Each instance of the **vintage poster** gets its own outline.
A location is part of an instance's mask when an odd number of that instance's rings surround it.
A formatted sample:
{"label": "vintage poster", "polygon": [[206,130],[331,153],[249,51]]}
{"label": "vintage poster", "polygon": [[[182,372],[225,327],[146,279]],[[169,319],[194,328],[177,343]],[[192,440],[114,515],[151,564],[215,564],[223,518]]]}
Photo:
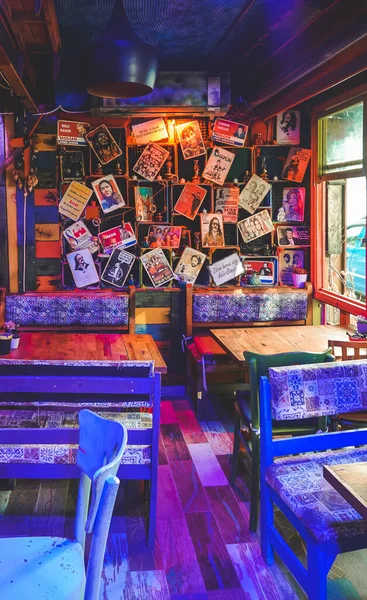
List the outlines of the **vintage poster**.
{"label": "vintage poster", "polygon": [[59,207],[59,211],[62,215],[75,221],[79,219],[85,207],[93,193],[93,191],[79,182],[74,181],[71,182],[61,200]]}
{"label": "vintage poster", "polygon": [[238,218],[239,196],[239,187],[229,187],[227,188],[217,188],[215,191],[216,195],[215,204],[215,212],[223,215],[223,223],[237,223]]}
{"label": "vintage poster", "polygon": [[191,284],[195,283],[198,275],[204,264],[206,259],[206,255],[192,248],[187,246],[182,254],[178,263],[175,269],[175,273],[181,280]]}
{"label": "vintage poster", "polygon": [[167,225],[155,225],[149,227],[148,233],[148,237],[149,247],[178,248],[180,247],[181,232],[182,228],[179,226]]}
{"label": "vintage poster", "polygon": [[247,285],[274,285],[276,276],[274,258],[269,258],[245,257],[243,260],[244,274],[241,280]]}
{"label": "vintage poster", "polygon": [[122,154],[121,150],[111,133],[105,125],[101,125],[86,134],[85,138],[89,145],[96,155],[100,163],[104,166]]}
{"label": "vintage poster", "polygon": [[141,255],[140,259],[146,271],[155,288],[163,285],[174,279],[174,274],[161,248],[157,248]]}
{"label": "vintage poster", "polygon": [[91,252],[87,249],[83,249],[69,254],[68,253],[67,258],[71,271],[76,287],[81,288],[86,286],[95,284],[99,282],[99,278],[93,259]]}
{"label": "vintage poster", "polygon": [[123,248],[129,247],[136,244],[137,242],[133,228],[131,223],[122,223],[121,225],[112,228],[101,232],[98,237],[103,249],[104,254],[111,254],[114,248],[118,247],[120,248],[125,247]]}
{"label": "vintage poster", "polygon": [[206,150],[199,125],[196,120],[190,122],[175,126],[179,140],[183,156],[185,160],[191,159],[201,155],[206,154]]}
{"label": "vintage poster", "polygon": [[300,111],[292,110],[287,110],[277,114],[277,119],[276,140],[277,144],[299,145],[300,141]]}
{"label": "vintage poster", "polygon": [[90,128],[90,124],[88,123],[73,121],[58,120],[57,125],[57,143],[60,145],[70,145],[87,146],[87,142],[85,136],[88,132]]}
{"label": "vintage poster", "polygon": [[195,218],[207,193],[207,190],[195,184],[189,184],[191,183],[185,185],[174,207],[174,211],[192,220]]}
{"label": "vintage poster", "polygon": [[108,174],[96,180],[92,181],[92,186],[95,194],[104,213],[108,213],[121,208],[126,205],[125,201],[118,187],[116,180],[112,174]]}
{"label": "vintage poster", "polygon": [[203,172],[202,177],[219,185],[223,185],[227,176],[233,161],[235,157],[235,154],[224,149],[219,147],[214,147],[214,148],[211,154]]}
{"label": "vintage poster", "polygon": [[263,210],[243,220],[238,223],[238,228],[242,237],[244,242],[247,243],[264,235],[274,230],[274,227],[270,216],[268,210]]}
{"label": "vintage poster", "polygon": [[227,282],[241,275],[244,271],[242,263],[237,253],[234,253],[227,257],[208,266],[209,271],[212,278],[213,278],[214,284],[218,286]]}
{"label": "vintage poster", "polygon": [[39,152],[56,152],[57,148],[57,139],[56,134],[50,133],[34,133],[31,138],[32,142],[32,147]]}
{"label": "vintage poster", "polygon": [[85,177],[84,160],[83,151],[66,151],[60,158],[60,169],[61,181],[65,182],[78,181],[84,181]]}
{"label": "vintage poster", "polygon": [[310,227],[306,226],[289,226],[285,227],[279,226],[277,228],[277,240],[279,246],[303,246],[301,245],[310,246]]}
{"label": "vintage poster", "polygon": [[145,179],[149,181],[153,181],[159,172],[169,155],[169,152],[157,144],[155,143],[150,143],[144,150],[135,164],[133,170]]}
{"label": "vintage poster", "polygon": [[212,140],[217,143],[222,143],[227,145],[231,145],[239,147],[244,147],[245,143],[245,139],[248,131],[248,126],[241,123],[239,123],[220,118],[217,118],[214,125],[212,136]]}
{"label": "vintage poster", "polygon": [[151,142],[167,141],[169,137],[165,122],[163,118],[156,118],[136,125],[132,125],[132,130],[135,138],[138,145],[145,145]]}
{"label": "vintage poster", "polygon": [[154,195],[152,187],[138,186],[134,188],[135,209],[136,215],[136,221],[143,222],[150,222],[154,220],[154,215],[156,211],[156,206],[154,200]]}
{"label": "vintage poster", "polygon": [[254,173],[246,185],[241,192],[239,199],[239,204],[241,208],[242,208],[251,214],[253,214],[265,197],[271,188],[271,185],[260,177]]}
{"label": "vintage poster", "polygon": [[86,224],[81,219],[68,227],[62,232],[69,245],[70,249],[74,251],[83,249],[88,248],[92,254],[98,251],[99,247],[98,238],[93,237]]}
{"label": "vintage poster", "polygon": [[282,174],[282,177],[285,179],[296,182],[301,183],[305,174],[309,161],[311,157],[311,150],[307,149],[297,148],[291,148],[288,155]]}
{"label": "vintage poster", "polygon": [[202,247],[222,247],[225,245],[224,236],[223,217],[221,214],[213,213],[200,213],[201,227],[201,233]]}
{"label": "vintage poster", "polygon": [[135,260],[135,256],[134,255],[119,248],[115,248],[112,253],[102,274],[101,279],[106,282],[117,287],[123,287]]}
{"label": "vintage poster", "polygon": [[291,188],[284,188],[283,191],[282,204],[277,213],[276,218],[276,222],[281,222],[304,221],[305,190],[305,188],[297,187]]}
{"label": "vintage poster", "polygon": [[293,286],[293,278],[292,276],[294,267],[304,268],[304,251],[301,249],[287,249],[279,253],[279,280],[281,284]]}

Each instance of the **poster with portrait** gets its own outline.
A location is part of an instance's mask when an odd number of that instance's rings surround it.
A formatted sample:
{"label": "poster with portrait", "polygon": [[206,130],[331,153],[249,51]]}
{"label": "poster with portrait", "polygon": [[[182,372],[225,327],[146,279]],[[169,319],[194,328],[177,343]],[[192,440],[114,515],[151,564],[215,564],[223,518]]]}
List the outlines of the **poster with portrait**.
{"label": "poster with portrait", "polygon": [[260,177],[254,173],[241,192],[239,199],[239,204],[241,208],[242,208],[251,214],[253,214],[265,197],[271,188],[271,185]]}
{"label": "poster with portrait", "polygon": [[162,118],[158,118],[140,123],[132,126],[132,130],[137,144],[140,145],[145,145],[151,142],[168,141],[169,136],[164,119]]}
{"label": "poster with portrait", "polygon": [[175,248],[179,248],[180,244],[181,234],[182,227],[178,226],[168,225],[153,225],[149,227],[148,233],[148,237],[149,247]]}
{"label": "poster with portrait", "polygon": [[78,220],[63,231],[63,235],[67,241],[71,250],[74,251],[83,249],[88,248],[92,254],[98,251],[99,247],[98,238],[92,236],[92,235],[86,224],[82,220]]}
{"label": "poster with portrait", "polygon": [[216,196],[215,201],[215,212],[223,215],[223,223],[237,223],[238,218],[239,196],[239,187],[228,187],[226,188],[217,188],[215,191]]}
{"label": "poster with portrait", "polygon": [[134,189],[135,209],[136,217],[136,221],[143,222],[148,222],[153,221],[156,210],[156,206],[154,200],[154,195],[152,187],[140,186],[135,186]]}
{"label": "poster with portrait", "polygon": [[271,257],[262,258],[258,257],[244,257],[243,260],[244,274],[242,278],[241,284],[248,285],[274,285],[276,282],[276,268],[275,259]]}
{"label": "poster with portrait", "polygon": [[247,243],[264,235],[274,230],[274,226],[268,211],[267,210],[263,210],[239,222],[238,223],[238,228],[242,237],[244,242]]}
{"label": "poster with portrait", "polygon": [[158,287],[163,285],[174,279],[174,274],[161,248],[155,248],[149,252],[142,254],[140,259],[154,287]]}
{"label": "poster with portrait", "polygon": [[223,217],[221,214],[215,213],[201,213],[200,215],[201,235],[202,247],[221,247],[225,246],[224,236]]}
{"label": "poster with portrait", "polygon": [[87,142],[85,138],[86,135],[90,129],[90,123],[62,120],[57,120],[57,144],[64,146],[68,145],[81,146],[87,146]]}
{"label": "poster with portrait", "polygon": [[60,158],[60,169],[61,181],[65,182],[78,181],[84,181],[85,177],[84,161],[84,157],[82,151],[65,151]]}
{"label": "poster with portrait", "polygon": [[206,259],[206,255],[202,253],[197,250],[187,246],[182,254],[174,272],[179,278],[179,279],[188,283],[194,284],[204,264]]}
{"label": "poster with portrait", "polygon": [[219,185],[223,185],[227,176],[234,159],[236,155],[232,152],[231,152],[219,147],[214,147],[214,148],[206,164],[203,172],[202,177]]}
{"label": "poster with portrait", "polygon": [[185,185],[174,207],[174,211],[192,220],[194,220],[208,191],[195,184],[190,183]]}
{"label": "poster with portrait", "polygon": [[212,136],[212,140],[217,143],[222,143],[227,145],[231,145],[239,147],[244,147],[245,143],[245,139],[248,131],[248,126],[241,123],[235,122],[220,118],[217,118],[214,125]]}
{"label": "poster with portrait", "polygon": [[289,187],[283,189],[282,204],[278,210],[276,216],[276,222],[302,222],[304,218],[305,192],[305,188],[301,187],[296,187],[288,188]]}
{"label": "poster with portrait", "polygon": [[104,231],[100,232],[98,237],[103,249],[104,254],[111,254],[114,248],[118,247],[121,248],[126,248],[135,245],[137,242],[135,235],[134,230],[131,223],[123,223],[119,226],[117,226]]}
{"label": "poster with portrait", "polygon": [[276,136],[276,140],[277,144],[299,145],[300,141],[300,111],[296,110],[287,110],[277,114],[276,123],[277,121]]}
{"label": "poster with portrait", "polygon": [[292,276],[294,267],[304,268],[304,260],[305,262],[304,251],[301,249],[288,249],[280,251],[279,256],[279,280],[281,284],[288,285],[293,285],[293,278]]}
{"label": "poster with portrait", "polygon": [[122,154],[122,151],[116,142],[111,133],[105,125],[101,125],[86,134],[85,138],[91,148],[97,157],[99,162],[104,166]]}
{"label": "poster with portrait", "polygon": [[176,130],[184,159],[186,160],[194,158],[207,153],[206,150],[199,125],[196,120],[179,125],[176,125]]}
{"label": "poster with portrait", "polygon": [[86,286],[95,284],[99,282],[99,277],[90,250],[87,248],[73,252],[67,255],[67,258],[70,268],[76,287],[81,288]]}
{"label": "poster with portrait", "polygon": [[109,213],[125,206],[126,204],[118,187],[116,180],[112,174],[108,174],[96,180],[92,181],[93,190],[104,213]]}
{"label": "poster with portrait", "polygon": [[105,282],[119,288],[123,287],[133,265],[136,257],[132,254],[120,248],[115,248],[110,256],[110,257],[102,274],[101,279]]}
{"label": "poster with portrait", "polygon": [[279,246],[310,246],[310,227],[306,226],[289,226],[285,227],[279,226],[277,228],[277,241]]}
{"label": "poster with portrait", "polygon": [[159,145],[155,143],[149,143],[146,147],[135,164],[133,170],[145,179],[152,182],[158,174],[163,165],[169,156],[169,152]]}
{"label": "poster with portrait", "polygon": [[309,161],[311,157],[311,150],[307,149],[297,148],[290,148],[287,159],[282,172],[282,178],[299,183],[301,183],[305,174]]}
{"label": "poster with portrait", "polygon": [[213,279],[215,285],[218,286],[227,282],[239,276],[244,272],[244,268],[240,259],[237,253],[234,253],[227,257],[208,266],[210,274]]}
{"label": "poster with portrait", "polygon": [[79,182],[74,181],[71,182],[61,200],[59,207],[59,212],[65,217],[77,221],[80,217],[94,191]]}

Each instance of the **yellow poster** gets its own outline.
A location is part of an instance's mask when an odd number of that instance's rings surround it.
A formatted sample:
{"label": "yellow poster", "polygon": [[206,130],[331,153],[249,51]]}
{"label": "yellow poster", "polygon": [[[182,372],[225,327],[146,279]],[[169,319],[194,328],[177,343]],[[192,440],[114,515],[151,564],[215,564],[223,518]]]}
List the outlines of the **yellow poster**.
{"label": "yellow poster", "polygon": [[69,186],[61,200],[59,207],[59,211],[62,215],[75,221],[77,221],[82,213],[93,192],[93,191],[79,182],[73,181]]}

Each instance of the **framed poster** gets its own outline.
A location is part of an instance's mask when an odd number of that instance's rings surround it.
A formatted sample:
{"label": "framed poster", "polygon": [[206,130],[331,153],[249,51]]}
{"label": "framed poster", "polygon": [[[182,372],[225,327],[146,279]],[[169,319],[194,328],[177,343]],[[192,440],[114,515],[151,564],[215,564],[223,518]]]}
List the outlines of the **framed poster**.
{"label": "framed poster", "polygon": [[231,152],[219,147],[214,147],[212,152],[202,174],[202,177],[219,185],[223,185],[227,176],[234,159],[236,155],[232,152]]}
{"label": "framed poster", "polygon": [[135,209],[136,217],[136,221],[143,222],[149,222],[153,221],[156,210],[156,206],[154,200],[154,195],[152,187],[140,186],[135,186],[134,189]]}
{"label": "framed poster", "polygon": [[115,248],[112,253],[101,276],[102,280],[116,287],[123,287],[135,260],[134,255],[120,248]]}
{"label": "framed poster", "polygon": [[239,222],[238,223],[238,228],[242,237],[244,242],[247,243],[264,235],[274,230],[274,227],[268,211],[267,210],[263,210]]}
{"label": "framed poster", "polygon": [[91,251],[92,254],[99,250],[99,245],[97,237],[93,237],[86,224],[82,220],[78,220],[63,231],[63,235],[67,241],[71,250],[75,251],[87,248]]}
{"label": "framed poster", "polygon": [[169,136],[164,119],[162,118],[157,118],[151,120],[140,123],[132,126],[132,130],[137,144],[140,145],[145,145],[151,142],[166,141],[168,140]]}
{"label": "framed poster", "polygon": [[92,190],[79,182],[75,181],[71,182],[61,200],[59,207],[59,212],[65,217],[77,221],[80,217],[93,192]]}
{"label": "framed poster", "polygon": [[206,154],[206,150],[199,125],[195,120],[190,122],[175,126],[179,140],[183,156],[185,160],[191,159],[201,155]]}
{"label": "framed poster", "polygon": [[149,247],[175,248],[179,248],[180,244],[181,234],[182,227],[178,226],[168,225],[155,225],[149,227],[148,234]]}
{"label": "framed poster", "polygon": [[190,183],[185,185],[174,207],[174,211],[190,219],[190,220],[194,220],[208,191],[195,184]]}
{"label": "framed poster", "polygon": [[202,253],[197,250],[187,246],[182,254],[178,263],[175,269],[175,273],[181,280],[191,284],[195,283],[196,279],[204,264],[206,259],[206,255]]}
{"label": "framed poster", "polygon": [[122,151],[116,142],[111,133],[105,125],[101,125],[86,134],[85,138],[97,157],[100,163],[104,166],[122,154]]}
{"label": "framed poster", "polygon": [[145,179],[149,181],[153,181],[159,172],[169,155],[169,152],[156,143],[149,143],[146,147],[135,164],[133,170]]}
{"label": "framed poster", "polygon": [[103,249],[104,254],[111,254],[114,248],[118,247],[120,248],[125,247],[129,247],[136,244],[137,242],[133,228],[131,223],[123,223],[119,226],[117,226],[107,230],[100,232],[98,237]]}
{"label": "framed poster", "polygon": [[95,284],[99,282],[99,278],[93,259],[92,255],[89,249],[82,249],[67,255],[67,258],[71,271],[76,287],[81,288],[90,285]]}
{"label": "framed poster", "polygon": [[223,217],[221,214],[213,213],[200,213],[201,229],[201,233],[202,247],[221,247],[225,246],[224,236]]}
{"label": "framed poster", "polygon": [[239,187],[227,187],[225,188],[217,188],[215,191],[216,196],[215,201],[215,212],[223,215],[223,223],[237,223],[238,218],[239,196]]}
{"label": "framed poster", "polygon": [[271,188],[271,185],[260,177],[254,174],[243,189],[239,197],[239,204],[241,208],[245,209],[249,213],[253,214],[267,194]]}
{"label": "framed poster", "polygon": [[57,125],[57,144],[62,145],[87,146],[87,142],[85,136],[91,128],[89,123],[73,121],[62,120],[58,120]]}
{"label": "framed poster", "polygon": [[91,182],[95,194],[104,213],[108,213],[120,209],[126,205],[125,201],[122,196],[115,179],[111,173]]}
{"label": "framed poster", "polygon": [[245,139],[248,131],[248,126],[241,123],[235,122],[220,118],[217,118],[214,125],[212,136],[213,141],[217,143],[221,143],[235,146],[240,147],[244,147],[245,143]]}
{"label": "framed poster", "polygon": [[296,187],[288,188],[289,187],[283,189],[282,205],[277,212],[276,217],[276,222],[287,222],[298,221],[302,222],[304,219],[305,195],[305,188],[301,187]]}
{"label": "framed poster", "polygon": [[291,148],[285,163],[284,168],[282,172],[282,178],[300,183],[301,183],[305,174],[309,161],[311,157],[311,150],[307,149],[297,148]]}
{"label": "framed poster", "polygon": [[163,285],[174,279],[174,274],[161,248],[157,248],[141,255],[140,259],[154,287],[158,287]]}
{"label": "framed poster", "polygon": [[277,226],[277,240],[279,246],[303,246],[301,245],[310,246],[310,227],[306,226],[289,226],[285,227],[281,226]]}
{"label": "framed poster", "polygon": [[244,273],[241,279],[241,285],[257,285],[272,286],[277,283],[277,259],[273,257],[268,257],[248,256],[242,258],[242,261],[244,269]]}
{"label": "framed poster", "polygon": [[85,177],[84,160],[83,151],[66,151],[60,158],[60,170],[61,180],[65,182],[76,181],[84,181]]}
{"label": "framed poster", "polygon": [[304,268],[305,264],[305,258],[303,249],[294,249],[288,248],[279,252],[279,280],[281,284],[293,286],[293,278],[292,276],[294,267],[299,267]]}
{"label": "framed poster", "polygon": [[277,114],[277,119],[276,140],[277,144],[300,145],[300,111],[296,110],[287,110]]}

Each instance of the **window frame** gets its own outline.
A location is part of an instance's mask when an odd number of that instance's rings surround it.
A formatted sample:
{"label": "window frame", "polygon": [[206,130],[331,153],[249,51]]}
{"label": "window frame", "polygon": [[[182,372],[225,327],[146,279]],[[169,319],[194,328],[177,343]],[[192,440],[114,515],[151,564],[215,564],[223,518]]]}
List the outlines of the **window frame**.
{"label": "window frame", "polygon": [[[318,300],[354,315],[362,315],[367,316],[367,293],[365,303],[354,300],[328,290],[323,286],[324,278],[324,269],[326,242],[326,227],[327,223],[326,216],[326,190],[328,182],[347,178],[366,177],[367,169],[367,84],[330,99],[315,107],[311,117],[311,147],[312,151],[311,168],[311,277],[314,287],[314,297]],[[341,171],[319,175],[319,170],[322,163],[322,150],[319,154],[319,119],[359,103],[363,101],[363,151],[362,168]],[[367,281],[367,248],[366,250],[366,283]]]}

